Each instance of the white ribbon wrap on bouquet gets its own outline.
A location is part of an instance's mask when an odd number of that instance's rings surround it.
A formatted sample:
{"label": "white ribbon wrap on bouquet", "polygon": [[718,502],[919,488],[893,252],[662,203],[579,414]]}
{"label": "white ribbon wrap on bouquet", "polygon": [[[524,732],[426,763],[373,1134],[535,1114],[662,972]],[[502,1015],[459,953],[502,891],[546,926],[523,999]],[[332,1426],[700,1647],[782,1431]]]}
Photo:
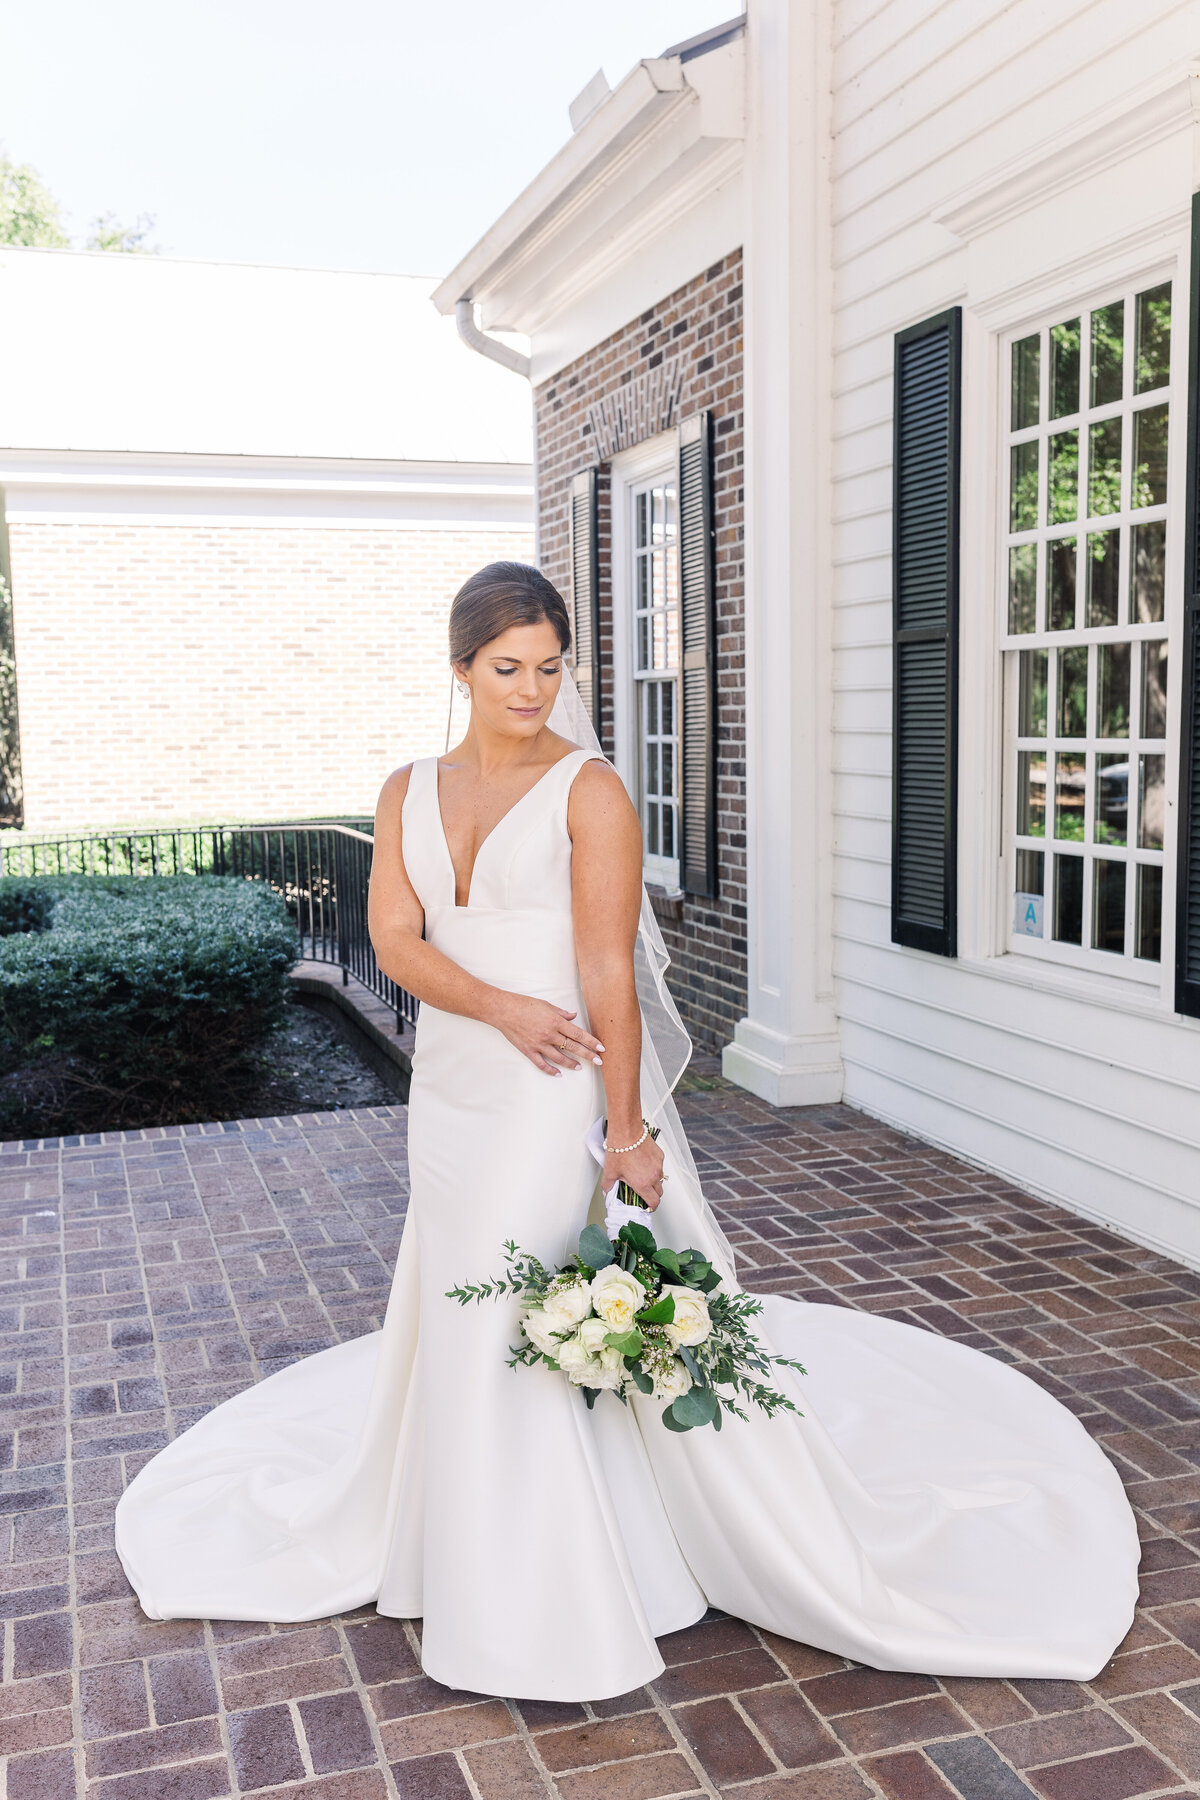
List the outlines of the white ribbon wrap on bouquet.
{"label": "white ribbon wrap on bouquet", "polygon": [[[610,1188],[603,1193],[606,1209],[605,1218],[605,1228],[609,1237],[614,1240],[624,1224],[632,1222],[649,1226],[653,1215],[645,1206],[629,1205],[618,1201],[619,1182],[614,1182]],[[586,1134],[585,1141],[589,1150],[598,1163],[603,1167],[605,1157],[603,1120],[597,1120]]]}

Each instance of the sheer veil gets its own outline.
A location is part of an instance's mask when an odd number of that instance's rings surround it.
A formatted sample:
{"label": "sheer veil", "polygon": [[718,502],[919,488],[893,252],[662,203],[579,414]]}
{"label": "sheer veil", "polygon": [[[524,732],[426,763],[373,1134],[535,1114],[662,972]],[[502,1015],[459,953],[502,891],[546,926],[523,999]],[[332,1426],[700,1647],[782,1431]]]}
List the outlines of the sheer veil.
{"label": "sheer veil", "polygon": [[[669,1189],[670,1212],[677,1217],[682,1206],[699,1213],[704,1242],[698,1244],[727,1278],[734,1278],[735,1262],[732,1248],[702,1192],[698,1173],[672,1094],[690,1059],[693,1045],[665,980],[670,956],[643,884],[638,937],[635,949],[635,978],[642,1019],[641,1092],[644,1116],[657,1127],[669,1171],[677,1185]],[[569,669],[564,668],[562,685],[549,721],[552,731],[601,757],[605,755]]]}

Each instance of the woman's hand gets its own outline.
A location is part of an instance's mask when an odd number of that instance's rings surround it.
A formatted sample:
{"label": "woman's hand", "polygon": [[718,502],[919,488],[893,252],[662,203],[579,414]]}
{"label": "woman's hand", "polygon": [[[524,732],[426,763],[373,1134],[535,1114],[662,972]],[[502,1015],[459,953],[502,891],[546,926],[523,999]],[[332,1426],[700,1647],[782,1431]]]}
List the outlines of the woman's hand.
{"label": "woman's hand", "polygon": [[500,992],[487,1020],[538,1068],[549,1075],[558,1076],[566,1069],[577,1070],[583,1063],[600,1065],[603,1045],[575,1021],[577,1014],[536,998],[515,993]]}
{"label": "woman's hand", "polygon": [[615,1182],[625,1181],[653,1212],[662,1200],[664,1155],[657,1143],[647,1135],[644,1142],[633,1150],[606,1153],[602,1181],[602,1191],[607,1195]]}

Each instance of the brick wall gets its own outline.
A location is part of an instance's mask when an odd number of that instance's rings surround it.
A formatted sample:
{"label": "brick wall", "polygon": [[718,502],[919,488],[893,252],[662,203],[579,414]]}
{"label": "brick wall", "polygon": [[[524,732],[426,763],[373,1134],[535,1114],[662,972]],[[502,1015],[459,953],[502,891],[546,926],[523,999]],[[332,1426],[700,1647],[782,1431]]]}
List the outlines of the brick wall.
{"label": "brick wall", "polygon": [[[681,920],[662,924],[673,962],[670,982],[684,1017],[699,1046],[711,1049],[727,1041],[747,1005],[746,927],[743,510],[742,272],[740,251],[732,253],[557,374],[536,391],[541,567],[564,593],[569,593],[569,492],[572,475],[596,463],[600,544],[601,735],[610,754],[613,740],[611,531],[611,454],[614,441],[623,449],[637,439],[706,407],[713,413],[718,699],[717,740],[718,894],[713,901],[684,898]],[[613,421],[624,414],[626,431],[616,438]],[[627,407],[614,405],[623,388],[630,395]]]}
{"label": "brick wall", "polygon": [[21,739],[27,828],[37,831],[160,819],[371,814],[382,780],[393,766],[444,744],[449,687],[445,629],[450,600],[468,574],[495,558],[533,560],[532,534],[528,529],[374,528],[42,523],[16,520],[10,526]]}

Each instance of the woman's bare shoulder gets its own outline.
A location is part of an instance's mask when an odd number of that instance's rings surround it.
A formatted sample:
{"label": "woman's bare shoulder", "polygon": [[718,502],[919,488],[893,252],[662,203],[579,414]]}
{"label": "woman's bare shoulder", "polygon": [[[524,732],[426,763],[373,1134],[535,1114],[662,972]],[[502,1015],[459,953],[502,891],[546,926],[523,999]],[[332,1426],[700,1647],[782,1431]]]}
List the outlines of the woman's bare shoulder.
{"label": "woman's bare shoulder", "polygon": [[376,808],[376,815],[398,813],[406,797],[412,772],[415,764],[411,762],[392,770],[381,785]]}
{"label": "woman's bare shoulder", "polygon": [[625,793],[624,783],[614,767],[608,761],[596,756],[581,765],[572,786],[572,792],[597,801]]}
{"label": "woman's bare shoulder", "polygon": [[592,828],[611,829],[615,823],[636,821],[636,816],[623,781],[615,769],[606,761],[594,758],[581,766],[571,785],[568,808],[568,828],[572,837]]}

